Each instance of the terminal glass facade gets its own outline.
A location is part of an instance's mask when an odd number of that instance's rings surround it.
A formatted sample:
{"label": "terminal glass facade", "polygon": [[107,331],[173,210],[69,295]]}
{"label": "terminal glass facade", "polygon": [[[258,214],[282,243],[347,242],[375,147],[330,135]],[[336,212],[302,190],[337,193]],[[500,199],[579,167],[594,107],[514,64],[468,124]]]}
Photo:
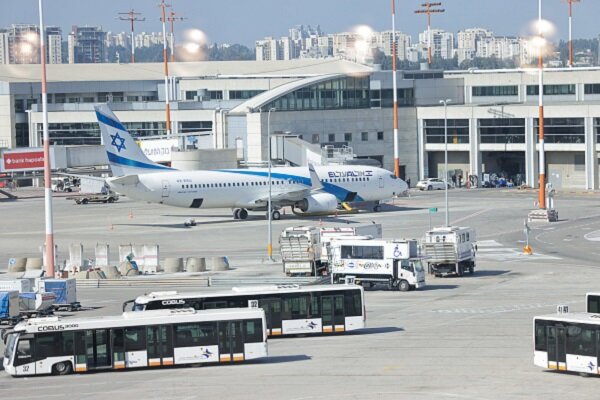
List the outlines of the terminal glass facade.
{"label": "terminal glass facade", "polygon": [[[563,143],[572,144],[585,143],[585,133],[584,118],[544,118],[544,138],[546,143]],[[537,117],[534,121],[534,129],[536,136],[539,136],[539,120]]]}
{"label": "terminal glass facade", "polygon": [[370,100],[369,77],[344,77],[320,83],[301,88],[280,97],[263,106],[262,109],[267,109],[274,108],[278,111],[297,111],[316,110],[370,108]]}
{"label": "terminal glass facade", "polygon": [[[449,144],[460,144],[469,143],[469,119],[447,119],[448,129],[447,136]],[[444,119],[429,119],[424,120],[425,126],[424,124],[426,143],[444,143],[445,128]]]}
{"label": "terminal glass facade", "polygon": [[507,96],[518,96],[518,85],[508,85],[504,86],[472,86],[472,97],[484,97]]}
{"label": "terminal glass facade", "polygon": [[[559,85],[544,85],[544,95],[576,95],[576,88],[574,84],[561,84]],[[527,85],[527,95],[539,95],[539,85]]]}
{"label": "terminal glass facade", "polygon": [[[95,123],[50,123],[48,127],[49,129],[49,136],[53,145],[97,145],[101,144],[101,137],[99,125]],[[166,134],[165,122],[129,122],[123,124],[128,130],[133,137],[162,135]],[[42,132],[42,124],[37,124],[37,130],[38,134]],[[197,131],[196,129],[191,131]]]}
{"label": "terminal glass facade", "polygon": [[480,143],[495,143],[499,144],[516,143],[525,143],[525,119],[521,118],[492,118],[488,119],[479,119],[479,127]]}

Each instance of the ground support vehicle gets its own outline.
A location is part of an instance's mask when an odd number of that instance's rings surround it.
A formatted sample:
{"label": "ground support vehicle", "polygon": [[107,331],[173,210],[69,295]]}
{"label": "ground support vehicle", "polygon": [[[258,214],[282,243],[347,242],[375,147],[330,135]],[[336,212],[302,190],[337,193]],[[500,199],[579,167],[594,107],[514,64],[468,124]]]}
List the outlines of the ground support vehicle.
{"label": "ground support vehicle", "polygon": [[268,336],[277,336],[340,333],[364,328],[366,317],[363,288],[357,285],[282,285],[278,286],[262,286],[235,288],[229,291],[211,293],[203,292],[198,293],[154,292],[123,303],[123,310],[129,308],[135,311],[142,311],[166,308],[180,308],[191,307],[198,310],[216,308],[239,307],[259,307],[265,310]]}
{"label": "ground support vehicle", "polygon": [[60,310],[73,311],[79,310],[81,308],[81,304],[77,301],[76,278],[66,279],[42,278],[37,280],[36,279],[37,292],[50,292],[56,294],[56,301],[53,306],[55,310],[60,311]]}
{"label": "ground support vehicle", "polygon": [[558,306],[558,313],[554,314],[535,317],[533,321],[534,351],[534,365],[550,370],[577,372],[581,374],[600,375],[599,365],[600,359],[600,319],[596,313],[569,313],[567,306]]}
{"label": "ground support vehicle", "polygon": [[12,325],[16,323],[21,319],[20,315],[19,302],[19,293],[13,290],[11,291],[6,291],[0,292],[0,324],[5,324]]}
{"label": "ground support vehicle", "polygon": [[125,313],[117,316],[63,319],[59,317],[33,318],[18,324],[4,336],[6,346],[3,363],[4,371],[13,376],[52,374],[64,375],[74,372],[80,372],[196,364],[234,362],[267,357],[267,346],[265,328],[265,314],[262,309],[254,308],[198,311],[188,308],[175,310],[158,310],[139,313]]}
{"label": "ground support vehicle", "polygon": [[422,244],[422,248],[428,267],[428,272],[437,276],[442,276],[451,274],[455,274],[461,277],[466,271],[473,275],[476,264],[476,238],[475,231],[473,228],[452,226],[435,228],[427,232]]}
{"label": "ground support vehicle", "polygon": [[119,200],[119,195],[112,192],[108,194],[82,194],[74,196],[69,196],[65,198],[68,200],[74,200],[76,204],[82,204],[84,205],[90,203],[113,203]]}
{"label": "ground support vehicle", "polygon": [[323,268],[321,261],[321,257],[320,232],[318,227],[312,226],[299,226],[284,229],[280,236],[279,241],[284,273],[289,276],[300,275],[317,275]]}
{"label": "ground support vehicle", "polygon": [[347,239],[338,239],[331,242],[331,258],[332,282],[337,283],[347,282],[348,280],[370,287],[383,284],[387,289],[405,291],[425,287],[425,273],[418,252],[418,245],[416,239],[406,240],[358,240],[349,238]]}
{"label": "ground support vehicle", "polygon": [[19,304],[21,316],[29,318],[51,315],[55,311],[56,294],[51,292],[24,292],[19,294]]}
{"label": "ground support vehicle", "polygon": [[321,263],[329,265],[330,251],[330,243],[332,239],[356,236],[369,237],[373,239],[377,239],[382,238],[382,224],[364,224],[366,225],[334,227],[324,227],[320,228],[321,258]]}

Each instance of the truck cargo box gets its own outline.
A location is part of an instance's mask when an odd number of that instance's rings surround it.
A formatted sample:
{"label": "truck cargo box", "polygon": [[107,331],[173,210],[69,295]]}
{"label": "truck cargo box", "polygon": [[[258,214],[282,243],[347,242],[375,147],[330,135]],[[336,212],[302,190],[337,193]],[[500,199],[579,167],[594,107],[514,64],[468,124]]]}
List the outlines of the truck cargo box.
{"label": "truck cargo box", "polygon": [[6,291],[0,292],[0,320],[9,320],[14,318],[18,318],[20,314],[19,305],[18,292],[13,290],[14,291]]}

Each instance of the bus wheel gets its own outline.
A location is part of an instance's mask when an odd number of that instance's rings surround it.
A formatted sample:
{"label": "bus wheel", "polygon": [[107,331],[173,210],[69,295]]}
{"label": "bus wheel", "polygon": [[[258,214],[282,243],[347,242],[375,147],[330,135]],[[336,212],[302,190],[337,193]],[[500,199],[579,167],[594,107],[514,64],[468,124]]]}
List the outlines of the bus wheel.
{"label": "bus wheel", "polygon": [[56,375],[67,375],[71,373],[72,373],[72,366],[70,362],[66,361],[67,362],[62,362],[58,363],[53,366],[53,373]]}
{"label": "bus wheel", "polygon": [[410,290],[410,286],[407,280],[401,280],[398,287],[400,291],[405,292]]}

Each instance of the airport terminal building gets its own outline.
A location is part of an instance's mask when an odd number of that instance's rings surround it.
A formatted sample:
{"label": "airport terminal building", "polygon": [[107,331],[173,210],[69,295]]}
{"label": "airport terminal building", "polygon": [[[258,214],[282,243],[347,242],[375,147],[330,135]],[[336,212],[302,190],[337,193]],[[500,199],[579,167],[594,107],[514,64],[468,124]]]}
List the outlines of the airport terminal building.
{"label": "airport terminal building", "polygon": [[[172,135],[202,135],[214,149],[236,149],[239,162],[256,165],[267,159],[268,135],[291,138],[313,152],[329,153],[320,149],[348,149],[359,158],[375,159],[388,169],[393,169],[392,77],[390,73],[343,60],[312,60],[170,63]],[[443,99],[451,100],[447,110],[449,163],[450,175],[476,175],[480,181],[494,175],[510,178],[517,184],[537,185],[537,139],[537,75],[535,71],[512,70],[508,71],[410,71],[398,72],[398,87],[401,173],[414,183],[418,178],[442,176],[444,155],[444,108],[439,102]],[[151,64],[69,64],[48,66],[49,129],[52,143],[59,145],[100,144],[100,134],[93,110],[94,103],[107,102],[133,135],[154,136],[165,134],[165,90],[161,63]],[[600,69],[549,70],[544,81],[547,178],[558,188],[598,189],[598,143],[600,120]],[[42,116],[40,102],[39,65],[1,65],[0,70],[0,147],[40,146]],[[276,145],[274,158],[296,163],[292,145]]]}

